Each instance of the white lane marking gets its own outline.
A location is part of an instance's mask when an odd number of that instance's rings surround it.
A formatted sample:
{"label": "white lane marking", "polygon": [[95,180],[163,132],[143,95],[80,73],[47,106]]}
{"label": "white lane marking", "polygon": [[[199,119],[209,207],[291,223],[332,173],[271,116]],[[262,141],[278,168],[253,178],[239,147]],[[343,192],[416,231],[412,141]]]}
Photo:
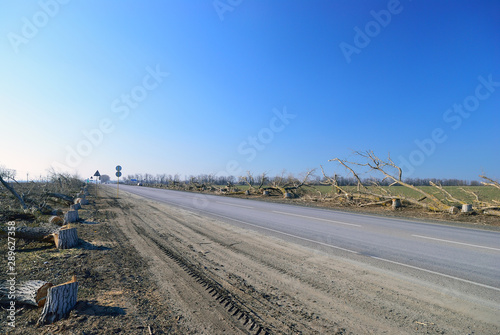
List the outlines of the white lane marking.
{"label": "white lane marking", "polygon": [[229,203],[225,202],[216,201],[216,203],[232,206],[245,208],[254,209],[254,207],[247,206],[234,204]]}
{"label": "white lane marking", "polygon": [[212,215],[238,222],[255,227],[288,236],[298,239],[310,242],[329,247],[337,249],[356,254],[360,254],[358,252],[329,244],[309,239],[298,236],[273,229],[250,223],[229,217],[217,214],[210,212],[205,212]]}
{"label": "white lane marking", "polygon": [[471,244],[460,242],[442,239],[424,236],[418,235],[411,235],[411,236],[420,238],[433,240],[450,243],[457,244],[474,247],[479,248],[487,249],[491,250],[500,251],[500,249],[496,248],[483,246]]}
{"label": "white lane marking", "polygon": [[395,264],[414,269],[441,276],[444,277],[467,283],[486,288],[498,291],[500,291],[500,288],[498,288],[491,286],[475,282],[461,278],[457,277],[426,269],[406,264],[377,257],[373,256],[369,256],[372,258],[383,261]]}
{"label": "white lane marking", "polygon": [[359,227],[363,227],[360,225],[354,224],[338,221],[320,218],[313,217],[295,214],[288,213],[284,212],[276,211],[272,211],[275,213],[292,216],[301,217],[309,219],[311,219],[323,221],[335,223],[352,226]]}

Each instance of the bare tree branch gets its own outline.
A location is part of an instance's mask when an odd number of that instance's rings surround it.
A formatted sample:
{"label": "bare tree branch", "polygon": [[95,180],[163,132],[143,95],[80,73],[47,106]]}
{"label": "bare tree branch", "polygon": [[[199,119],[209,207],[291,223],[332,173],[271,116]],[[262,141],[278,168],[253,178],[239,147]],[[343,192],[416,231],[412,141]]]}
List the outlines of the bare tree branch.
{"label": "bare tree branch", "polygon": [[481,182],[481,184],[488,186],[492,186],[497,188],[500,189],[500,183],[490,178],[483,175],[478,176],[480,177],[490,182],[490,183],[485,182]]}

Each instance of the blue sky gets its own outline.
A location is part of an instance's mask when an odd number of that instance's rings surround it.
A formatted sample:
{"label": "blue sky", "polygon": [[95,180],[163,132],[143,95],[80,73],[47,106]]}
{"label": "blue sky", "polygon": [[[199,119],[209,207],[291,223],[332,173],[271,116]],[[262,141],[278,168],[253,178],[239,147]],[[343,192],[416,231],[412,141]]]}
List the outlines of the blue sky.
{"label": "blue sky", "polygon": [[407,177],[425,177],[475,179],[482,173],[500,179],[500,2],[494,1],[244,1],[74,1],[43,0],[39,1],[3,1],[0,5],[0,101],[2,122],[0,164],[17,170],[18,177],[44,175],[50,167],[88,177],[96,170],[113,176],[115,165],[122,165],[124,175],[142,173],[242,175],[246,172],[278,174],[284,169],[295,174],[323,165],[328,172],[347,173],[328,159],[353,157],[352,150],[373,150],[383,158],[389,153],[394,161],[403,167]]}

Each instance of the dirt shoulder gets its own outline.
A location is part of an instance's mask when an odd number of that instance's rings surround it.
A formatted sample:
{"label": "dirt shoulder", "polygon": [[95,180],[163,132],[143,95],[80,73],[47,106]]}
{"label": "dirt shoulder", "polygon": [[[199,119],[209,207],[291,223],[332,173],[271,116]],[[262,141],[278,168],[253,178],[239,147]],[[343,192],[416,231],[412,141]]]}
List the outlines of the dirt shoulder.
{"label": "dirt shoulder", "polygon": [[[81,243],[77,248],[62,250],[56,249],[53,243],[16,240],[16,281],[33,280],[41,280],[50,282],[56,285],[70,280],[72,275],[76,275],[79,286],[77,304],[68,318],[47,326],[37,327],[36,324],[42,309],[24,305],[17,305],[15,328],[8,326],[6,306],[0,309],[0,333],[17,334],[146,334],[184,333],[183,328],[179,326],[176,318],[165,299],[155,288],[156,284],[151,277],[148,261],[141,258],[135,249],[116,223],[117,217],[105,196],[97,198],[89,196],[90,204],[79,210],[80,222],[71,224],[72,228],[76,226]],[[1,239],[0,252],[4,256],[7,250],[7,240]],[[28,224],[22,219],[16,219],[16,225]],[[1,269],[0,280],[5,279],[5,272]],[[2,259],[2,267],[7,267],[6,258]]]}
{"label": "dirt shoulder", "polygon": [[411,283],[351,261],[246,230],[175,207],[155,202],[124,192],[116,199],[111,188],[83,214],[87,222],[77,224],[80,237],[85,241],[80,248],[60,252],[49,246],[28,244],[19,246],[31,257],[19,260],[25,267],[19,277],[30,277],[34,271],[40,271],[37,279],[52,280],[55,284],[66,281],[75,272],[80,283],[77,307],[68,318],[53,325],[36,329],[34,325],[40,310],[27,308],[18,313],[18,326],[11,334],[104,334],[108,333],[161,334],[463,334],[492,334],[500,332],[497,311]]}

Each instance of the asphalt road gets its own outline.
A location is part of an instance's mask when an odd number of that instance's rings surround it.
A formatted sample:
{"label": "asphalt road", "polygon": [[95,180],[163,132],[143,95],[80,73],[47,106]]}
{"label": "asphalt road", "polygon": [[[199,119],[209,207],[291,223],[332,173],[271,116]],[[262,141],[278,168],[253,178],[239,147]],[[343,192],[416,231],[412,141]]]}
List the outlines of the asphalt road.
{"label": "asphalt road", "polygon": [[417,221],[358,214],[283,204],[185,192],[121,185],[119,189],[156,201],[173,205],[244,228],[253,230],[338,257],[346,258],[376,271],[382,271],[442,292],[481,303],[500,310],[500,232]]}

